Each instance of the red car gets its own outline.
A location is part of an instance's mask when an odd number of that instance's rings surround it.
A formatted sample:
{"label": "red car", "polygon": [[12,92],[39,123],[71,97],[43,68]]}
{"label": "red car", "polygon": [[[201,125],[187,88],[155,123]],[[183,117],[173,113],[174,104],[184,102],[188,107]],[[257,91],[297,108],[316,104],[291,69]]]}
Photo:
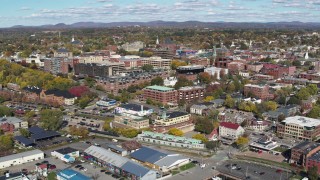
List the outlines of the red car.
{"label": "red car", "polygon": [[281,169],[277,169],[276,171],[277,173],[281,173],[283,171]]}
{"label": "red car", "polygon": [[48,168],[52,170],[55,169],[56,169],[56,165],[52,165]]}

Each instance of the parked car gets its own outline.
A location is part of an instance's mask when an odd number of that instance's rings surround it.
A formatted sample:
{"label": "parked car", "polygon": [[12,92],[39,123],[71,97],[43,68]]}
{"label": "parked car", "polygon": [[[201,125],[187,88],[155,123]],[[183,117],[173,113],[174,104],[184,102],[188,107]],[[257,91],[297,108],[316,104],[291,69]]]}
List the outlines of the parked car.
{"label": "parked car", "polygon": [[52,170],[55,169],[56,169],[56,165],[52,165],[48,168]]}
{"label": "parked car", "polygon": [[283,171],[281,169],[277,169],[276,171],[277,173],[281,173]]}

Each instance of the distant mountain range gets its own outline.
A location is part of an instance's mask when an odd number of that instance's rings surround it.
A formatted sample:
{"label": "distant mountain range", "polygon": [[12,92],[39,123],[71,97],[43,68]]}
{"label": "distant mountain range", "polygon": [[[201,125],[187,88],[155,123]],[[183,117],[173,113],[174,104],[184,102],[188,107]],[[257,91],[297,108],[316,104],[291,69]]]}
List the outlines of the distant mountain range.
{"label": "distant mountain range", "polygon": [[30,26],[16,25],[9,28],[29,28],[52,29],[66,29],[89,28],[101,28],[122,27],[135,26],[158,27],[184,28],[231,28],[264,28],[287,29],[320,29],[320,23],[312,23],[310,22],[306,23],[297,21],[289,22],[269,22],[265,23],[253,22],[211,22],[189,21],[182,22],[168,21],[152,21],[148,22],[113,22],[109,23],[93,22],[79,22],[71,24],[67,24],[61,23],[53,25]]}

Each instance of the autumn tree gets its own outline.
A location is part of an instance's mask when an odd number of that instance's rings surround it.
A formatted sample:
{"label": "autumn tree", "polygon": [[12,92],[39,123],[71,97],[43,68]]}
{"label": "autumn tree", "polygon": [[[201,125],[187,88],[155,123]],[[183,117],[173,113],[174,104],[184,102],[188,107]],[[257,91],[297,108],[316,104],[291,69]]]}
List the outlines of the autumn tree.
{"label": "autumn tree", "polygon": [[90,91],[88,87],[84,86],[75,86],[69,89],[69,93],[77,97],[80,97],[84,94],[89,92]]}
{"label": "autumn tree", "polygon": [[171,68],[172,70],[176,70],[178,68],[176,67],[182,66],[186,66],[187,64],[187,63],[183,61],[173,60],[171,63]]}
{"label": "autumn tree", "polygon": [[175,84],[174,88],[176,89],[180,89],[182,87],[188,86],[192,86],[193,84],[193,82],[189,80],[185,77],[178,77],[177,83]]}
{"label": "autumn tree", "polygon": [[201,142],[206,143],[208,140],[204,134],[196,134],[192,136],[193,139],[197,139],[203,141]]}
{"label": "autumn tree", "polygon": [[202,132],[200,133],[210,134],[212,131],[214,127],[212,121],[213,120],[210,120],[206,117],[196,117],[194,121],[195,121],[195,131]]}
{"label": "autumn tree", "polygon": [[262,103],[263,108],[264,106],[265,111],[273,111],[277,109],[278,105],[276,102],[272,101],[266,101]]}
{"label": "autumn tree", "polygon": [[242,101],[239,105],[238,107],[240,111],[241,110],[249,112],[257,112],[257,108],[255,104],[250,101]]}
{"label": "autumn tree", "polygon": [[73,126],[70,126],[69,129],[69,133],[74,136],[78,136],[84,138],[88,137],[89,133],[88,129],[84,127],[80,126],[82,127]]}
{"label": "autumn tree", "polygon": [[310,96],[309,90],[306,88],[301,88],[296,94],[297,98],[300,100],[307,100]]}
{"label": "autumn tree", "polygon": [[242,147],[248,144],[249,143],[249,139],[246,137],[240,136],[242,137],[239,137],[236,141],[236,143],[238,147]]}
{"label": "autumn tree", "polygon": [[214,151],[217,151],[218,147],[219,149],[220,143],[219,141],[207,141],[205,144],[207,149]]}
{"label": "autumn tree", "polygon": [[209,102],[215,99],[214,98],[213,96],[207,96],[202,100],[205,102]]}
{"label": "autumn tree", "polygon": [[235,100],[228,94],[226,97],[224,104],[226,107],[231,108],[235,106]]}
{"label": "autumn tree", "polygon": [[212,82],[212,79],[209,73],[205,72],[201,72],[198,77],[199,81],[205,84],[208,84]]}
{"label": "autumn tree", "polygon": [[176,136],[183,136],[184,135],[183,131],[182,131],[179,129],[175,128],[171,128],[170,130],[169,128],[168,134]]}

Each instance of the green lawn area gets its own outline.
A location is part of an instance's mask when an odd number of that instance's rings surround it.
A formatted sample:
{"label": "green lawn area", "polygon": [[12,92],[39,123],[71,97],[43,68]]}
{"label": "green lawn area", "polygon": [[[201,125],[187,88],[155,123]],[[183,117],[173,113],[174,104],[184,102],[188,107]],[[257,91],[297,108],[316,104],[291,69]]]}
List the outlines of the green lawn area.
{"label": "green lawn area", "polygon": [[174,175],[186,170],[190,169],[196,166],[194,163],[189,163],[187,164],[182,166],[178,168],[171,170],[171,173]]}
{"label": "green lawn area", "polygon": [[54,172],[50,172],[48,175],[48,180],[56,180],[57,178],[56,177],[56,173]]}
{"label": "green lawn area", "polygon": [[272,166],[281,167],[285,169],[289,169],[292,170],[292,168],[289,164],[282,162],[277,162],[269,160],[259,158],[244,156],[236,156],[237,159],[256,162],[263,164],[272,165]]}
{"label": "green lawn area", "polygon": [[274,151],[283,152],[287,151],[288,149],[287,148],[277,147],[274,149],[273,148]]}

